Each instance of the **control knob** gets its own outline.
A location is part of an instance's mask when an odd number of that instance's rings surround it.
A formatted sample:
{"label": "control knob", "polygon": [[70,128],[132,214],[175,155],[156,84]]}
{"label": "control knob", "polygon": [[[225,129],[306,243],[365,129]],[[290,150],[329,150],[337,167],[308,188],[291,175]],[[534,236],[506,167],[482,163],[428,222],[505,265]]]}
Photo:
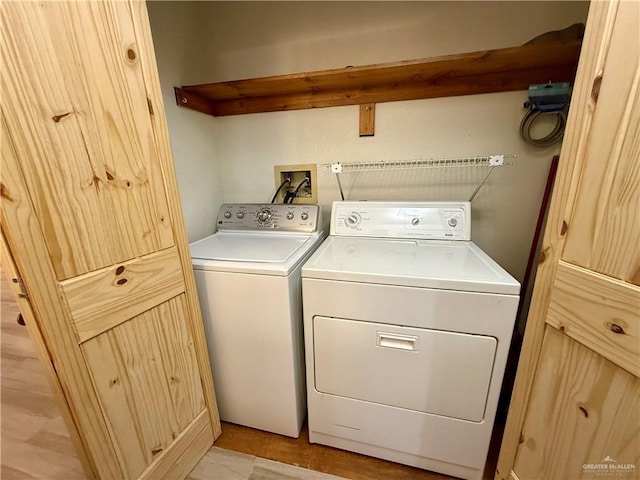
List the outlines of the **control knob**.
{"label": "control knob", "polygon": [[292,212],[288,212],[286,215],[286,217],[288,220],[292,220],[294,218],[294,214]]}
{"label": "control knob", "polygon": [[449,218],[447,224],[451,227],[456,227],[458,223],[458,220],[455,218]]}
{"label": "control knob", "polygon": [[415,217],[411,219],[411,225],[416,226],[420,223],[420,218],[416,217]]}
{"label": "control knob", "polygon": [[265,223],[268,222],[271,218],[272,217],[272,213],[270,209],[268,208],[263,208],[258,212],[257,216],[257,220],[261,223]]}
{"label": "control knob", "polygon": [[229,219],[232,215],[230,211],[226,211],[224,214],[224,217],[228,219],[228,217]]}
{"label": "control knob", "polygon": [[301,219],[303,220],[307,220],[309,217],[309,216],[307,212],[303,212],[301,215]]}
{"label": "control knob", "polygon": [[244,212],[238,212],[236,215],[238,219],[240,219],[244,218]]}
{"label": "control knob", "polygon": [[357,213],[353,212],[345,218],[345,222],[349,227],[354,228],[360,223],[361,219],[360,215]]}

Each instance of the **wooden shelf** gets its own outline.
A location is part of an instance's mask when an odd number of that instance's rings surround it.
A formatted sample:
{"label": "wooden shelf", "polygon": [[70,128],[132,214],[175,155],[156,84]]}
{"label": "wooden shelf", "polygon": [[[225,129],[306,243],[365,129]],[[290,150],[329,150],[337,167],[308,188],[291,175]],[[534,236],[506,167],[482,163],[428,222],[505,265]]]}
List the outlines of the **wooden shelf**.
{"label": "wooden shelf", "polygon": [[574,81],[581,45],[581,39],[551,42],[416,60],[242,80],[179,87],[175,89],[177,102],[180,106],[215,116],[234,115],[348,105],[355,105],[407,100],[522,90],[526,90],[530,84],[553,82]]}

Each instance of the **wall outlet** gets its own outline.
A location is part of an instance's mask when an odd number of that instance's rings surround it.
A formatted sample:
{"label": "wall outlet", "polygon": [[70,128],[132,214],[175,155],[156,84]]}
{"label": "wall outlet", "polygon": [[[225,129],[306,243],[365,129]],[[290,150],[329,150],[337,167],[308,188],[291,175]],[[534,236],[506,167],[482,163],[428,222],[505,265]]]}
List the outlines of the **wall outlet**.
{"label": "wall outlet", "polygon": [[[292,195],[297,191],[292,203],[297,204],[318,204],[317,187],[317,164],[302,164],[300,165],[282,165],[274,166],[275,185],[276,189],[284,182],[290,178],[290,183],[284,185],[280,190],[276,198],[275,203],[283,203],[287,194]],[[304,183],[306,178],[310,179],[308,183]]]}

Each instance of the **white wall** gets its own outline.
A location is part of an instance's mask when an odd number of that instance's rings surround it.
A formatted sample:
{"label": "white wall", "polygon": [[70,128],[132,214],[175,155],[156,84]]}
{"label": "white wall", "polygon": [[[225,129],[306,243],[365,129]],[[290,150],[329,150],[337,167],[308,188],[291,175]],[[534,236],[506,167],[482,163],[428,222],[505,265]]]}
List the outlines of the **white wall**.
{"label": "white wall", "polygon": [[[473,239],[518,279],[523,277],[550,159],[560,148],[536,149],[525,144],[517,134],[526,92],[505,93],[377,104],[375,137],[358,138],[358,107],[354,106],[213,118],[189,111],[171,113],[172,140],[185,147],[199,135],[211,135],[214,143],[189,144],[176,158],[181,182],[193,189],[216,188],[205,175],[188,165],[203,154],[199,148],[211,148],[204,153],[220,168],[221,194],[225,202],[267,202],[274,189],[273,166],[282,164],[393,160],[509,153],[518,154],[517,165],[497,169],[473,202]],[[582,2],[202,2],[195,5],[185,2],[160,2],[149,5],[164,89],[181,84],[212,82],[410,59],[519,45],[546,31],[560,29],[586,20],[587,4]],[[468,169],[452,171],[394,171],[371,174],[344,174],[343,179],[348,199],[467,199],[485,171]],[[198,44],[182,74],[178,59],[167,56],[158,41],[168,46],[186,32],[197,36]],[[332,176],[321,175],[319,201],[326,206],[339,195]],[[196,12],[197,20],[190,29],[187,21],[175,24],[175,13],[186,9]],[[190,222],[210,222],[211,215],[187,217],[189,233],[197,231]],[[201,200],[183,190],[185,211]],[[203,122],[201,130],[192,131],[185,122]],[[218,205],[211,202],[205,206],[215,214]],[[189,142],[180,137],[189,134]]]}
{"label": "white wall", "polygon": [[202,23],[198,2],[181,4],[153,2],[148,4],[148,8],[170,138],[189,241],[196,240],[214,232],[218,206],[223,202],[219,168],[216,156],[214,132],[215,124],[211,118],[177,107],[173,87],[188,83],[198,70],[202,60],[199,46],[206,31],[206,23]]}

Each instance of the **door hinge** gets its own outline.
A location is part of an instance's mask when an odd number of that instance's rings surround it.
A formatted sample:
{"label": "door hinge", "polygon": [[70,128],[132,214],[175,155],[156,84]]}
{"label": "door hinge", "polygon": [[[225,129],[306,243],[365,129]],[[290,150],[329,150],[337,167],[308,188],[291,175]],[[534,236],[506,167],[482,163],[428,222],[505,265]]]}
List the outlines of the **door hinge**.
{"label": "door hinge", "polygon": [[12,282],[18,284],[20,291],[18,294],[19,297],[27,299],[29,297],[25,289],[24,283],[21,277],[15,277],[17,278],[12,278]]}

